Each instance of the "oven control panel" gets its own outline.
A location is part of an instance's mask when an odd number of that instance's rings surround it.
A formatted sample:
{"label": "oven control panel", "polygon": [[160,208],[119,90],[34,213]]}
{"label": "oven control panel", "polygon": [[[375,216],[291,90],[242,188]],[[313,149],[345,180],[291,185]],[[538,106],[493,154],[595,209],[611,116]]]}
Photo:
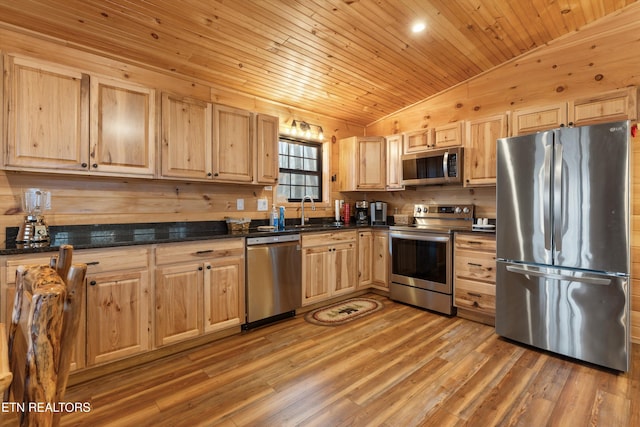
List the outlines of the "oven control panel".
{"label": "oven control panel", "polygon": [[414,207],[414,218],[427,218],[460,219],[472,219],[474,214],[474,205],[440,205],[416,204]]}

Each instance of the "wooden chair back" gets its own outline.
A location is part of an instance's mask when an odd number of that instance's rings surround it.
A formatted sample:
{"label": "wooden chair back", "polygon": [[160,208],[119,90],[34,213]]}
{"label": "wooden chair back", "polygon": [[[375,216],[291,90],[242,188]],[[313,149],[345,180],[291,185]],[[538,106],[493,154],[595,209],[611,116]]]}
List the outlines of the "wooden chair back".
{"label": "wooden chair back", "polygon": [[55,408],[56,403],[62,401],[66,387],[80,321],[85,286],[84,281],[87,268],[85,264],[72,265],[72,245],[62,245],[57,258],[52,258],[50,265],[41,265],[19,266],[16,273],[16,291],[8,339],[9,366],[13,376],[11,383],[4,396],[5,401],[12,400],[21,404],[24,409],[20,414],[20,426],[49,426],[58,425],[61,413],[57,411],[29,410],[39,406],[50,404]]}

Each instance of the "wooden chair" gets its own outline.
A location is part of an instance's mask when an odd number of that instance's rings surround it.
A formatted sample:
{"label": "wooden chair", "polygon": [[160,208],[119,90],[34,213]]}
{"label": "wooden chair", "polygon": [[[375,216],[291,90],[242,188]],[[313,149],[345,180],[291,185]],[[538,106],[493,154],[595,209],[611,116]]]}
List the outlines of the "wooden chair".
{"label": "wooden chair", "polygon": [[56,404],[62,401],[66,387],[80,319],[85,286],[84,282],[87,266],[83,264],[72,265],[72,245],[62,245],[57,258],[53,257],[49,265],[19,266],[16,273],[16,292],[8,340],[9,367],[13,378],[9,387],[4,394],[4,401],[12,400],[18,404],[13,406],[20,409],[20,426],[50,426],[59,424],[61,411],[41,410],[41,408],[56,408]]}

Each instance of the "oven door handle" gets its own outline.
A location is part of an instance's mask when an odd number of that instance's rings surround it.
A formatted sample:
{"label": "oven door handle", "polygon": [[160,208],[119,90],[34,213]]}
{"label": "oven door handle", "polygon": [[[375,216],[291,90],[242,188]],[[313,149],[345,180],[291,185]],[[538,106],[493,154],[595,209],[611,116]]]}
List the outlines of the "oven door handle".
{"label": "oven door handle", "polygon": [[450,241],[450,236],[437,235],[428,233],[409,233],[395,232],[391,232],[389,236],[391,239],[396,238],[408,240],[433,241],[431,242],[445,242],[445,243]]}

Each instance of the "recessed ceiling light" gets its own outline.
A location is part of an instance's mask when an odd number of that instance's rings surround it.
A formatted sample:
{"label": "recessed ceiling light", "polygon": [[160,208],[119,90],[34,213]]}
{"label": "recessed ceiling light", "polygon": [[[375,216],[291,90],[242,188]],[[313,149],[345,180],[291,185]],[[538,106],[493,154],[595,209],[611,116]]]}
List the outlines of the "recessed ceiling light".
{"label": "recessed ceiling light", "polygon": [[418,33],[423,31],[424,29],[425,31],[426,26],[424,22],[416,22],[418,23],[414,23],[412,27],[412,32],[414,33]]}

